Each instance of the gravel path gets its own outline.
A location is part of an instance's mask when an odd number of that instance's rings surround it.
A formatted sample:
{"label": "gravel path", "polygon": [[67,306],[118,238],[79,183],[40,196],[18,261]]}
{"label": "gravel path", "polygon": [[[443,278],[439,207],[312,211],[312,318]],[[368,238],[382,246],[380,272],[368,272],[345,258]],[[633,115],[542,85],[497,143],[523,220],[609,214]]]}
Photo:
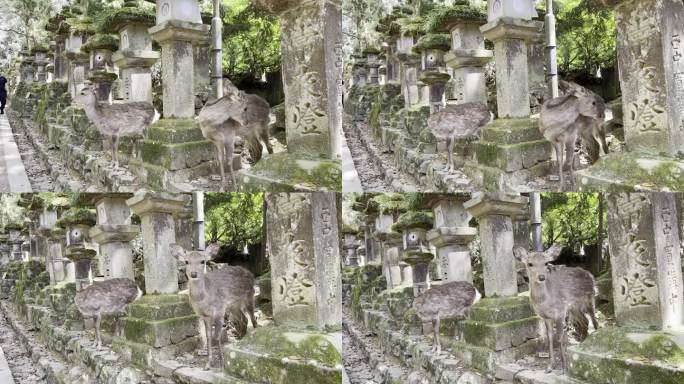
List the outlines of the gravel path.
{"label": "gravel path", "polygon": [[[348,126],[344,131],[346,140],[356,169],[364,191],[367,192],[391,192],[391,189],[386,185],[382,169],[376,165],[374,161],[372,161],[367,153],[366,149],[361,141],[356,135],[352,133],[352,128]],[[344,121],[351,121],[347,124],[354,124],[350,117]]]}
{"label": "gravel path", "polygon": [[25,347],[20,341],[4,316],[0,310],[0,344],[5,354],[11,372],[16,383],[27,384],[38,384],[47,383],[45,374],[41,368],[32,361]]}
{"label": "gravel path", "polygon": [[17,145],[33,191],[42,192],[55,191],[56,185],[53,178],[48,172],[49,167],[45,163],[29,140],[24,131],[13,127],[15,141]]}
{"label": "gravel path", "polygon": [[[351,342],[349,333],[346,328],[343,327],[343,346],[344,366],[351,384],[379,384],[380,381],[375,380],[375,376],[371,367],[368,363],[367,359],[359,348]],[[352,320],[347,316],[344,317],[346,321]]]}

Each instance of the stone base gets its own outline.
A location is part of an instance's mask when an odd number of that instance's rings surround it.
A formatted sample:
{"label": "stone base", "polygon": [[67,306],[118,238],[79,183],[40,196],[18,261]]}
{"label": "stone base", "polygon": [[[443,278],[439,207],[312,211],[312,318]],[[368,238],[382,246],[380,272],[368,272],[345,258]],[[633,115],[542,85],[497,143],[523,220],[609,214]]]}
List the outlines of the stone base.
{"label": "stone base", "polygon": [[544,139],[539,131],[537,120],[529,119],[497,119],[483,129],[481,138],[475,145],[476,161],[467,161],[463,171],[486,191],[497,191],[504,190],[515,191],[536,177],[545,175],[550,172],[552,147],[550,143]]}
{"label": "stone base", "polygon": [[239,175],[242,190],[246,192],[259,191],[282,192],[313,191],[341,191],[342,185],[341,163],[337,161],[316,159],[308,159],[302,156],[286,153],[279,153],[267,156],[250,169],[241,171]]}
{"label": "stone base", "polygon": [[655,383],[662,384],[679,384],[684,382],[684,331],[656,331],[632,330],[615,327],[601,329],[590,335],[583,343],[568,348],[568,368],[570,376],[596,384],[610,384],[614,383],[629,384]]}
{"label": "stone base", "polygon": [[464,340],[451,343],[453,354],[471,363],[474,368],[485,370],[491,370],[494,362],[508,361],[523,356],[527,353],[534,353],[537,344],[536,339],[541,333],[541,321],[533,312],[529,304],[529,297],[516,297],[485,298],[472,307],[469,319],[460,322],[459,326],[463,333]]}
{"label": "stone base", "polygon": [[611,154],[604,157],[591,167],[576,173],[576,183],[580,191],[676,191],[684,190],[684,162],[680,159],[623,152]]}
{"label": "stone base", "polygon": [[258,328],[248,334],[238,342],[224,347],[224,371],[230,375],[237,377],[249,382],[281,384],[302,383],[339,384],[342,380],[341,334],[309,333],[294,331],[272,326]]}
{"label": "stone base", "polygon": [[128,306],[127,316],[122,319],[123,327],[123,337],[114,338],[112,348],[127,357],[136,365],[140,367],[148,367],[152,363],[152,359],[165,352],[191,351],[197,349],[198,336],[198,324],[197,317],[189,303],[187,296],[181,295],[147,295]]}

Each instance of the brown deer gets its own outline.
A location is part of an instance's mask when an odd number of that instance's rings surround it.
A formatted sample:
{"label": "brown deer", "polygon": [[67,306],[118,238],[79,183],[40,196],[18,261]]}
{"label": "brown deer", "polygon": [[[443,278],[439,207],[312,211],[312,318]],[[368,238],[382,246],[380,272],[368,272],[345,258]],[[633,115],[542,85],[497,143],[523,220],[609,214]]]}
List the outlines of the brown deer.
{"label": "brown deer", "polygon": [[252,157],[255,162],[261,158],[262,151],[261,142],[265,142],[269,153],[273,152],[268,141],[268,130],[270,107],[266,101],[255,95],[248,95],[242,93],[227,80],[224,88],[225,94],[222,98],[207,102],[198,115],[198,120],[204,137],[215,145],[222,180],[221,191],[225,190],[226,183],[224,162],[228,162],[228,170],[233,188],[238,189],[234,174],[233,163],[234,148],[236,137],[240,137],[246,141]]}
{"label": "brown deer", "polygon": [[586,140],[590,137],[602,146],[605,153],[606,149],[605,144],[605,133],[602,128],[605,120],[605,103],[601,97],[595,94],[589,95],[575,90],[566,95],[549,100],[543,104],[539,121],[539,128],[541,133],[554,147],[557,159],[557,164],[561,191],[564,186],[563,168],[568,162],[572,180],[574,184],[574,171],[575,145],[579,136]]}
{"label": "brown deer", "polygon": [[120,138],[126,136],[142,136],[144,130],[158,119],[159,115],[151,103],[145,102],[137,102],[117,103],[111,104],[98,102],[96,96],[97,90],[95,86],[87,82],[85,86],[81,91],[74,99],[74,103],[83,105],[86,115],[93,123],[97,129],[103,136],[112,138],[112,158],[115,167],[118,167],[119,160],[118,155],[118,149]]}
{"label": "brown deer", "polygon": [[173,256],[186,263],[186,273],[188,280],[190,302],[195,312],[204,324],[206,334],[208,359],[205,369],[210,369],[212,358],[212,339],[216,336],[219,346],[219,356],[223,362],[223,332],[224,318],[227,312],[241,320],[247,311],[253,327],[257,327],[254,309],[255,280],[253,274],[244,268],[236,266],[229,266],[220,270],[206,271],[205,263],[217,254],[220,248],[218,244],[211,244],[203,251],[187,251],[181,246],[173,244],[170,249]]}
{"label": "brown deer", "polygon": [[447,144],[447,158],[448,164],[446,170],[450,172],[454,170],[454,164],[452,159],[454,142],[458,139],[462,139],[479,135],[479,130],[491,120],[491,113],[485,103],[469,102],[467,103],[452,105],[448,105],[438,112],[431,115],[428,120],[428,126],[436,138],[440,140],[446,140]]}
{"label": "brown deer", "polygon": [[424,322],[431,321],[433,326],[434,337],[432,351],[438,354],[441,352],[441,345],[439,337],[440,319],[454,319],[467,317],[472,306],[480,300],[481,295],[471,283],[463,281],[455,281],[431,287],[415,298],[413,305],[419,318]]}
{"label": "brown deer", "polygon": [[74,299],[75,304],[81,314],[85,317],[94,317],[96,333],[96,342],[95,347],[99,350],[102,344],[100,330],[101,314],[115,314],[124,312],[128,304],[139,298],[142,293],[133,280],[124,278],[114,278],[106,280],[95,282],[91,285],[77,292]]}
{"label": "brown deer", "polygon": [[594,297],[595,293],[595,280],[591,273],[580,268],[550,265],[549,263],[557,259],[563,247],[555,243],[551,248],[543,252],[528,252],[525,248],[517,246],[513,248],[514,256],[525,264],[529,280],[530,290],[530,303],[536,314],[544,320],[549,348],[550,358],[546,372],[552,371],[555,362],[553,344],[555,335],[559,333],[562,368],[566,369],[566,353],[567,341],[566,328],[568,320],[570,320],[580,340],[586,338],[588,331],[588,323],[586,315],[590,316],[594,329],[598,329],[598,322],[596,318]]}

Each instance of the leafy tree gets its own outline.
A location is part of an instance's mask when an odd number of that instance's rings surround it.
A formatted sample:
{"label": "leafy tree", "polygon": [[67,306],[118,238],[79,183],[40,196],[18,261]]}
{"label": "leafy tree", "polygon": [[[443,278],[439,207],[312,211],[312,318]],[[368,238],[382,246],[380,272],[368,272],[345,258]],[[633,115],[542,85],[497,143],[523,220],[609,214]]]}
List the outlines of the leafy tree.
{"label": "leafy tree", "polygon": [[579,73],[588,76],[596,75],[597,69],[611,67],[615,64],[616,35],[616,27],[613,12],[601,4],[599,0],[558,0],[557,5],[557,36],[559,71],[566,74],[571,73]]}
{"label": "leafy tree", "polygon": [[240,250],[246,245],[261,242],[263,223],[264,196],[260,193],[232,193],[228,194],[218,193],[205,193],[205,237],[207,244],[216,242]]}
{"label": "leafy tree", "polygon": [[[278,17],[267,13],[254,6],[250,0],[222,0],[222,7],[221,12],[223,20],[223,73],[231,79],[252,79],[259,78],[265,73],[271,73],[279,71],[281,66],[280,43],[280,25]],[[205,1],[205,10],[211,11],[210,5]]]}
{"label": "leafy tree", "polygon": [[543,240],[546,248],[555,243],[562,243],[577,251],[584,245],[599,243],[599,195],[587,193],[542,193],[542,216]]}

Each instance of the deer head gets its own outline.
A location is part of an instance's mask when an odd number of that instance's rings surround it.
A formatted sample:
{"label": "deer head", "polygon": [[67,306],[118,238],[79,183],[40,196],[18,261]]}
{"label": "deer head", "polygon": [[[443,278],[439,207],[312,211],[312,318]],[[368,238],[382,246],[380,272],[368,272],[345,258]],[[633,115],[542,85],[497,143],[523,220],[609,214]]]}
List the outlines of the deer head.
{"label": "deer head", "polygon": [[217,243],[209,245],[204,251],[194,251],[196,250],[187,251],[181,246],[173,243],[170,247],[171,254],[180,261],[186,263],[186,274],[189,280],[193,281],[198,279],[206,272],[206,262],[210,260],[219,253],[220,247]]}
{"label": "deer head", "polygon": [[552,247],[542,252],[529,252],[524,248],[519,246],[513,247],[513,253],[515,257],[526,265],[528,276],[530,282],[545,282],[549,268],[548,263],[549,263],[557,259],[563,249],[563,245],[555,244]]}

